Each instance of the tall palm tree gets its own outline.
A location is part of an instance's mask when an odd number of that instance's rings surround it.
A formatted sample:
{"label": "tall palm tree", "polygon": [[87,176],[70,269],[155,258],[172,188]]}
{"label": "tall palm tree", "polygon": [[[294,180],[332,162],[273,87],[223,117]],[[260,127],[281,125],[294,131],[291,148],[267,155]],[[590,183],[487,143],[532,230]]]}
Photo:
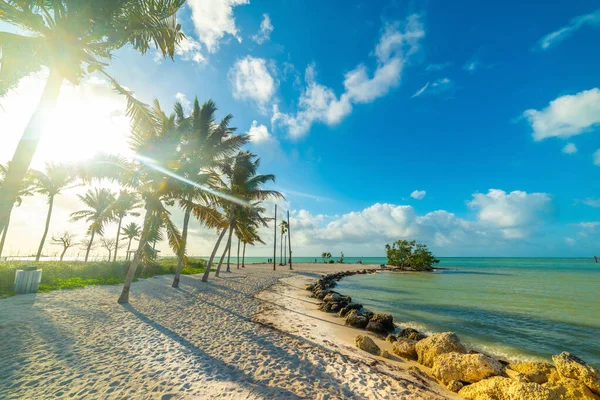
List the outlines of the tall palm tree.
{"label": "tall palm tree", "polygon": [[90,224],[87,232],[90,236],[84,261],[87,262],[95,235],[103,236],[106,224],[114,219],[113,205],[115,201],[115,195],[108,189],[104,188],[100,189],[96,188],[93,190],[88,190],[84,196],[77,194],[78,198],[89,208],[84,210],[74,212],[70,215],[73,221],[78,221],[83,219]]}
{"label": "tall palm tree", "polygon": [[12,159],[12,164],[0,191],[0,230],[5,227],[19,190],[38,146],[43,125],[56,103],[62,82],[66,80],[76,85],[88,74],[97,71],[104,73],[104,68],[109,65],[113,52],[127,45],[144,54],[154,45],[164,56],[174,57],[175,48],[184,37],[176,20],[176,14],[186,0],[116,0],[94,1],[54,0],[0,0],[0,21],[11,25],[24,34],[0,32],[0,96],[5,95],[8,90],[17,85],[20,79],[44,67],[49,68],[49,76],[39,103],[23,133]]}
{"label": "tall palm tree", "polygon": [[221,164],[219,168],[223,174],[221,185],[221,192],[228,196],[222,199],[222,204],[228,215],[228,229],[223,229],[214,247],[206,269],[202,278],[203,283],[207,281],[216,252],[226,232],[230,231],[226,248],[230,246],[232,233],[235,228],[236,218],[236,213],[241,207],[249,209],[253,208],[252,203],[257,202],[271,198],[283,198],[282,194],[276,191],[263,189],[263,185],[268,182],[275,180],[275,176],[271,174],[265,175],[257,175],[258,169],[260,165],[260,160],[257,156],[246,151],[241,151],[235,157],[228,159]]}
{"label": "tall palm tree", "polygon": [[65,164],[49,163],[46,163],[45,171],[32,170],[33,184],[33,189],[35,193],[44,195],[48,197],[48,209],[44,232],[41,239],[36,256],[36,263],[40,260],[41,255],[49,229],[50,222],[52,214],[55,196],[59,195],[62,190],[66,188],[74,182],[76,178],[71,172],[71,168]]}
{"label": "tall palm tree", "polygon": [[118,221],[117,233],[115,241],[115,248],[113,262],[116,262],[117,254],[119,247],[119,238],[121,231],[121,226],[123,218],[130,216],[140,216],[139,212],[131,211],[141,206],[138,195],[134,192],[126,190],[121,190],[117,199],[113,205],[113,210]]}
{"label": "tall palm tree", "polygon": [[285,221],[281,221],[280,226],[281,235],[280,242],[280,265],[284,265],[283,262],[284,258],[283,257],[283,240],[284,236],[287,231],[287,222]]}
{"label": "tall palm tree", "polygon": [[[33,191],[31,189],[32,179],[29,173],[22,185],[20,190],[19,190],[15,199],[15,204],[18,208],[22,203],[23,197],[33,195]],[[9,213],[6,225],[3,230],[1,227],[0,230],[2,232],[2,236],[0,240],[0,257],[1,257],[3,250],[6,238],[11,215]],[[1,188],[7,173],[10,163],[5,164],[0,164],[0,188]]]}
{"label": "tall palm tree", "polygon": [[121,233],[124,237],[128,239],[128,244],[126,253],[126,257],[128,257],[131,246],[131,243],[133,239],[138,239],[141,233],[141,227],[137,224],[134,222],[132,222],[125,226],[126,227],[121,228]]}

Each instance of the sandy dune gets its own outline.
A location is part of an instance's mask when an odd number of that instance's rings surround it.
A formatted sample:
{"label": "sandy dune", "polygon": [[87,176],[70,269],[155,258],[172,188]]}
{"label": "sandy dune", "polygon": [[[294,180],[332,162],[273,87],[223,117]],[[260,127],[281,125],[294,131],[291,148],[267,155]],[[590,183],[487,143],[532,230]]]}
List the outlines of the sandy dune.
{"label": "sandy dune", "polygon": [[[304,336],[300,329],[297,333],[283,332],[263,325],[253,320],[287,304],[288,297],[258,298],[254,295],[284,278],[293,276],[284,268],[274,273],[269,266],[261,265],[222,274],[221,278],[212,277],[208,284],[200,282],[200,276],[183,276],[180,289],[170,288],[172,276],[161,276],[133,283],[131,305],[122,306],[115,303],[122,286],[102,286],[32,295],[17,296],[0,301],[0,399],[83,398],[265,398],[289,399],[302,398],[443,398],[417,381],[399,380],[377,368]],[[297,265],[295,273],[316,277],[318,272],[349,269],[350,266],[305,265]]]}

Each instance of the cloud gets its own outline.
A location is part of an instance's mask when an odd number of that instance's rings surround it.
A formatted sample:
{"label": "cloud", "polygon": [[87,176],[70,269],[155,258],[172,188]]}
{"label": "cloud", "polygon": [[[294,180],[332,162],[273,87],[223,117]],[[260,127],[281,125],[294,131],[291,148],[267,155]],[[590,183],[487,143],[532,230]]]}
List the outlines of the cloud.
{"label": "cloud", "polygon": [[186,95],[180,92],[177,92],[175,96],[176,100],[181,104],[184,110],[184,111],[189,112],[191,109],[191,102],[187,99]]}
{"label": "cloud", "polygon": [[427,84],[410,97],[412,98],[418,97],[424,94],[432,94],[430,95],[440,94],[446,92],[450,90],[454,87],[454,83],[450,78],[444,77],[445,78],[440,78],[434,81],[433,83],[427,82]]}
{"label": "cloud", "polygon": [[570,246],[573,246],[575,243],[576,242],[575,239],[567,237],[565,237],[565,243]]}
{"label": "cloud", "polygon": [[415,199],[420,200],[424,198],[426,194],[426,191],[422,190],[414,190],[409,196]]}
{"label": "cloud", "polygon": [[548,107],[540,111],[533,109],[526,110],[523,114],[530,124],[533,130],[533,136],[534,140],[539,141],[551,137],[567,138],[590,130],[600,123],[600,89],[594,87],[593,89],[582,91],[574,95],[567,95],[559,97],[549,103]]}
{"label": "cloud", "polygon": [[430,64],[426,67],[426,71],[429,72],[439,71],[444,69],[448,67],[453,63],[449,62],[445,62],[443,63],[434,64]]}
{"label": "cloud", "polygon": [[593,155],[593,161],[594,165],[599,166],[600,166],[600,149],[599,149],[595,151]]}
{"label": "cloud", "polygon": [[270,35],[274,29],[268,14],[263,14],[263,18],[261,22],[259,32],[255,35],[251,37],[256,43],[261,44],[266,41],[270,40]]}
{"label": "cloud", "polygon": [[[200,52],[201,48],[201,44],[192,37],[187,35],[178,45],[175,50],[175,54],[180,56],[182,60],[188,61],[191,60],[199,64],[205,64],[207,61],[205,57]],[[162,56],[158,59],[162,60]]]}
{"label": "cloud", "polygon": [[233,35],[240,43],[242,40],[237,29],[233,15],[233,8],[240,5],[249,4],[249,0],[188,0],[188,4],[192,11],[192,19],[200,41],[204,44],[210,53],[214,53],[218,48],[220,42],[226,34]]}
{"label": "cloud", "polygon": [[469,207],[477,210],[479,222],[486,223],[498,227],[503,233],[506,238],[519,238],[527,236],[530,230],[540,221],[553,216],[554,210],[551,197],[545,193],[529,193],[522,191],[515,191],[508,193],[502,190],[494,189],[490,189],[487,194],[477,193],[473,195],[473,199],[468,203]]}
{"label": "cloud", "polygon": [[463,66],[463,70],[464,70],[470,73],[474,73],[481,65],[479,61],[475,59],[470,61],[469,61]]}
{"label": "cloud", "polygon": [[594,207],[600,207],[600,198],[587,198],[581,201],[581,202],[589,206]]}
{"label": "cloud", "polygon": [[259,125],[255,119],[251,124],[251,128],[248,132],[251,142],[256,143],[262,143],[275,140],[271,134],[269,133],[268,128],[264,125]]}
{"label": "cloud", "polygon": [[248,56],[244,58],[237,60],[233,67],[229,71],[228,75],[232,88],[234,98],[238,99],[254,101],[263,113],[266,106],[272,99],[275,93],[276,88],[276,84],[267,67],[267,63],[265,59]]}
{"label": "cloud", "polygon": [[586,25],[596,25],[600,24],[600,9],[599,9],[589,14],[583,15],[571,19],[567,25],[557,30],[546,35],[539,40],[538,45],[542,50],[546,50],[552,46],[567,38],[580,28]]}
{"label": "cloud", "polygon": [[426,84],[411,96],[411,98],[414,98],[419,96],[425,92],[429,86],[430,82],[427,82]]}
{"label": "cloud", "polygon": [[582,222],[575,224],[578,226],[585,229],[593,230],[598,226],[600,226],[600,222],[598,221],[595,221],[591,222]]}
{"label": "cloud", "polygon": [[572,143],[568,143],[563,147],[562,152],[566,154],[573,154],[577,152],[577,147]]}
{"label": "cloud", "polygon": [[418,15],[411,15],[405,22],[403,31],[399,23],[385,24],[374,52],[377,63],[376,68],[371,75],[369,70],[364,64],[360,64],[345,74],[343,83],[344,92],[338,97],[331,88],[316,82],[316,69],[314,65],[309,65],[306,70],[305,75],[306,86],[301,93],[298,103],[298,110],[295,115],[280,112],[278,105],[273,106],[272,124],[278,124],[286,128],[291,137],[299,137],[306,134],[314,122],[321,122],[331,126],[340,122],[352,112],[352,105],[369,103],[385,95],[400,83],[402,70],[408,57],[419,50],[419,42],[426,35]]}

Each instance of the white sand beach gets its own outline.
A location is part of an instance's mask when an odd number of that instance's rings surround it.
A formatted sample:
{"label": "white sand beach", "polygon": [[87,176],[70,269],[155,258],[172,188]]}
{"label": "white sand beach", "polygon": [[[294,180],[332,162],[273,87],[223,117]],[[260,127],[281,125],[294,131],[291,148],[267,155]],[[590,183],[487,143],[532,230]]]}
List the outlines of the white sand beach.
{"label": "white sand beach", "polygon": [[122,285],[98,286],[66,291],[16,296],[0,301],[0,399],[84,398],[228,398],[243,399],[266,398],[288,399],[301,398],[321,399],[356,398],[432,399],[455,398],[454,394],[414,370],[415,365],[393,358],[389,360],[369,355],[351,346],[352,333],[332,317],[316,311],[316,303],[303,288],[304,282],[317,278],[323,273],[367,267],[348,265],[298,264],[293,272],[282,266],[276,273],[267,265],[251,265],[202,283],[199,276],[183,276],[180,289],[170,288],[172,276],[160,276],[133,283],[131,304],[124,306],[115,303]]}

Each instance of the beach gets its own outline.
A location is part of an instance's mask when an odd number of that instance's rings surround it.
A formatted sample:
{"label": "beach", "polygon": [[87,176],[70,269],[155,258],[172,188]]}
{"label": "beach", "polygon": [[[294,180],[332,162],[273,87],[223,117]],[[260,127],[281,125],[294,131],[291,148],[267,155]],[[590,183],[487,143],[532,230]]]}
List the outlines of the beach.
{"label": "beach", "polygon": [[424,367],[392,357],[388,360],[368,354],[352,346],[353,328],[344,327],[342,319],[317,311],[318,300],[309,298],[303,286],[323,274],[369,267],[365,265],[311,264],[295,264],[292,272],[286,266],[272,272],[272,265],[254,265],[210,278],[209,283],[201,283],[199,275],[182,276],[180,289],[170,288],[172,276],[165,275],[138,281],[132,285],[131,304],[123,306],[115,303],[122,285],[90,286],[82,289],[16,296],[0,301],[0,334],[3,339],[0,348],[0,397],[8,399],[69,397],[78,398],[224,398],[247,399],[262,398],[295,399],[371,398],[440,399],[457,397],[422,372]]}

